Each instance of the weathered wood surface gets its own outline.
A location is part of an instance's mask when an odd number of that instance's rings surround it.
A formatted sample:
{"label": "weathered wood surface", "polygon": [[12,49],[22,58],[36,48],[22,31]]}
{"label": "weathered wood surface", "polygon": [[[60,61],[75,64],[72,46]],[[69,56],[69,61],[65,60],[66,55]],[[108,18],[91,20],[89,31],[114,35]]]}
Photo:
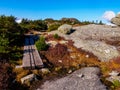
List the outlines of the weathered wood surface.
{"label": "weathered wood surface", "polygon": [[43,63],[41,58],[38,52],[38,50],[37,50],[35,45],[34,44],[34,39],[31,35],[30,37],[26,38],[25,39],[24,51],[23,60],[22,64],[23,68],[28,69],[35,69],[43,67]]}

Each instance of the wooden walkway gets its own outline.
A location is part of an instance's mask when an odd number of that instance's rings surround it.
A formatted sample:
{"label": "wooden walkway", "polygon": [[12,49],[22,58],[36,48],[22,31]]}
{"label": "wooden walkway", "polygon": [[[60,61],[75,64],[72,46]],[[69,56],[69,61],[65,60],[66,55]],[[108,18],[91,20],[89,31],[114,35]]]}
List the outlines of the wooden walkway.
{"label": "wooden walkway", "polygon": [[35,69],[42,68],[43,67],[43,63],[41,58],[38,52],[38,50],[37,50],[35,45],[34,44],[34,39],[31,35],[30,37],[25,38],[25,42],[24,51],[23,59],[22,66],[24,69]]}

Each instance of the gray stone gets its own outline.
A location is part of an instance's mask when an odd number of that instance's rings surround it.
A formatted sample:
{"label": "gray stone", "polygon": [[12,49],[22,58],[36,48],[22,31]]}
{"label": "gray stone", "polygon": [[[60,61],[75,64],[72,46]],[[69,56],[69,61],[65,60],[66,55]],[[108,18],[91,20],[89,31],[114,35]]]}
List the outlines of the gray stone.
{"label": "gray stone", "polygon": [[31,74],[26,76],[22,78],[21,77],[21,82],[22,84],[26,84],[28,82],[34,81],[36,79],[36,75],[35,74]]}
{"label": "gray stone", "polygon": [[102,84],[98,75],[100,73],[100,69],[96,67],[85,67],[87,68],[83,68],[74,72],[71,74],[63,78],[51,81],[47,81],[39,88],[36,90],[107,90],[105,85]]}
{"label": "gray stone", "polygon": [[72,26],[67,24],[63,24],[65,25],[61,25],[58,29],[58,31],[64,34],[67,34],[71,32],[72,28]]}
{"label": "gray stone", "polygon": [[72,70],[69,70],[68,72],[69,74],[72,73]]}

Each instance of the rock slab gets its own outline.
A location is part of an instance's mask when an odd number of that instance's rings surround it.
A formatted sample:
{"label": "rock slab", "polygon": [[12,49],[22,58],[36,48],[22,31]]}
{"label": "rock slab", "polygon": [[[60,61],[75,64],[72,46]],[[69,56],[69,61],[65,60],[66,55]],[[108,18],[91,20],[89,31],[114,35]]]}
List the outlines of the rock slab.
{"label": "rock slab", "polygon": [[36,90],[107,90],[105,85],[102,84],[98,75],[100,74],[100,69],[96,67],[85,67],[87,68],[83,68],[79,70],[78,70],[71,74],[63,78],[55,80],[56,81],[47,81],[39,88]]}

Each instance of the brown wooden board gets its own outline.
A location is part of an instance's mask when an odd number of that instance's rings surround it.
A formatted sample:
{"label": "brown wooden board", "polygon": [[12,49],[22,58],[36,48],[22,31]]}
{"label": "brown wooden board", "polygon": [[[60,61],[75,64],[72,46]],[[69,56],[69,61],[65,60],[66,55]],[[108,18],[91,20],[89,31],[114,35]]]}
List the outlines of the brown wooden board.
{"label": "brown wooden board", "polygon": [[23,68],[28,69],[35,69],[43,67],[43,63],[41,58],[35,45],[34,44],[34,39],[31,37],[27,38],[25,38],[25,44],[24,48],[23,61],[23,65],[22,63]]}

